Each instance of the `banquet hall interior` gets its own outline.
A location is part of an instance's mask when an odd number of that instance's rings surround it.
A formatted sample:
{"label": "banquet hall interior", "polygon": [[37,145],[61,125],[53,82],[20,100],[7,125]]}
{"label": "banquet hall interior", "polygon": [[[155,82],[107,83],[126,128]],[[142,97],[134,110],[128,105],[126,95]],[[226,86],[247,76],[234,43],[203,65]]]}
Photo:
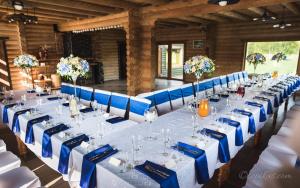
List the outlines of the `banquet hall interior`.
{"label": "banquet hall interior", "polygon": [[300,129],[298,120],[300,116],[300,23],[300,0],[0,0],[0,188],[34,187],[65,188],[70,187],[97,188],[150,188],[154,187],[171,188],[218,188],[233,188],[300,187]]}

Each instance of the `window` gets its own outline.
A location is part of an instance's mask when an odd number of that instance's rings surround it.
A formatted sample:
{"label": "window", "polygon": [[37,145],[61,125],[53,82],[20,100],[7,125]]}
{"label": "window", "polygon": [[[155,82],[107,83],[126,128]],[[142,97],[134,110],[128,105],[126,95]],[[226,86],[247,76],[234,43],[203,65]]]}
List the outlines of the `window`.
{"label": "window", "polygon": [[[247,45],[247,49],[246,58],[249,54],[256,53],[261,53],[266,57],[266,61],[265,64],[260,64],[258,65],[255,73],[260,74],[267,73],[271,73],[277,70],[279,74],[284,74],[291,73],[296,74],[298,64],[300,48],[300,41],[281,41],[279,42],[248,42]],[[287,57],[286,61],[279,62],[272,60],[272,57],[276,54],[281,52],[284,53]],[[254,73],[254,69],[253,65],[250,65],[245,59],[245,70],[250,73]]]}

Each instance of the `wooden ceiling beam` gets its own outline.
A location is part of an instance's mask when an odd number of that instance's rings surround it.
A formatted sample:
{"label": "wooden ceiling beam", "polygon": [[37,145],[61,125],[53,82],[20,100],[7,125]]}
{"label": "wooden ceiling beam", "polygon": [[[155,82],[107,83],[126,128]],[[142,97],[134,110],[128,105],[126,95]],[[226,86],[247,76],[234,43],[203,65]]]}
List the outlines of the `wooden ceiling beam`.
{"label": "wooden ceiling beam", "polygon": [[124,9],[128,9],[137,8],[141,6],[137,3],[121,0],[81,0],[79,1],[84,2],[92,4],[100,5],[104,6],[120,8]]}
{"label": "wooden ceiling beam", "polygon": [[205,14],[201,15],[203,14],[197,14],[194,16],[198,17],[208,20],[214,21],[217,22],[227,22],[231,20],[217,15],[209,14],[203,15]]}
{"label": "wooden ceiling beam", "polygon": [[181,20],[180,18],[171,18],[169,19],[161,20],[163,21],[175,23],[189,25],[198,26],[202,23],[196,22],[198,23],[185,20]]}
{"label": "wooden ceiling beam", "polygon": [[217,14],[223,15],[223,16],[232,18],[240,20],[246,21],[250,20],[250,18],[239,13],[232,11],[224,11],[220,12],[217,12]]}
{"label": "wooden ceiling beam", "polygon": [[255,13],[256,14],[260,15],[260,16],[264,14],[265,10],[264,8],[256,7],[251,7],[249,8],[248,9],[248,10]]}
{"label": "wooden ceiling beam", "polygon": [[212,22],[206,19],[201,18],[193,16],[189,16],[191,17],[181,17],[177,19],[179,19],[188,21],[198,23],[205,24],[209,24]]}
{"label": "wooden ceiling beam", "polygon": [[282,5],[285,7],[294,14],[297,15],[299,15],[300,14],[300,10],[295,3],[283,3]]}
{"label": "wooden ceiling beam", "polygon": [[150,4],[154,6],[165,4],[170,2],[170,0],[133,0],[138,3],[139,3],[143,4],[141,3],[146,4]]}

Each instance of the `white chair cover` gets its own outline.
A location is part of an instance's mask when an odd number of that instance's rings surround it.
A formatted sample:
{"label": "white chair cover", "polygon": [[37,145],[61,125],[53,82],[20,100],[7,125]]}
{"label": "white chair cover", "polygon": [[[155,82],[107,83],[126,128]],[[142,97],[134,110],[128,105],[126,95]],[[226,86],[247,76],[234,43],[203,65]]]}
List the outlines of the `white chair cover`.
{"label": "white chair cover", "polygon": [[6,146],[5,142],[1,139],[0,140],[0,153],[3,152],[7,151],[6,150]]}
{"label": "white chair cover", "polygon": [[155,92],[154,93],[154,97],[156,106],[158,113],[158,115],[162,115],[167,113],[173,110],[171,108],[169,93],[168,90],[160,90]]}
{"label": "white chair cover", "polygon": [[143,122],[145,121],[144,114],[145,110],[149,109],[151,105],[151,101],[147,99],[135,97],[130,97],[130,101],[129,103],[130,107],[129,112],[129,119],[138,122]]}
{"label": "white chair cover", "polygon": [[222,89],[223,88],[227,88],[228,84],[227,86],[227,77],[225,76],[220,76],[221,84]]}
{"label": "white chair cover", "polygon": [[20,167],[0,175],[0,187],[3,188],[36,188],[41,186],[41,183],[39,179],[35,174],[35,173],[31,171],[26,167]]}
{"label": "white chair cover", "polygon": [[9,151],[4,152],[0,153],[0,174],[2,174],[16,168],[20,167],[21,163],[20,159],[15,155],[11,152]]}

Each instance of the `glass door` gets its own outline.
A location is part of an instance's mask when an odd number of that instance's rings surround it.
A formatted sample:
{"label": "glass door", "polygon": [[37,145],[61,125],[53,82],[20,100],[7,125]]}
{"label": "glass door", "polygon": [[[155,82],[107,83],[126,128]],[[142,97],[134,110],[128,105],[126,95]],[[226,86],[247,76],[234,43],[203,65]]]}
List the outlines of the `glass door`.
{"label": "glass door", "polygon": [[182,43],[167,43],[163,44],[159,44],[158,47],[158,60],[157,58],[158,66],[158,77],[162,78],[171,79],[183,80],[183,74],[184,54],[184,44]]}

